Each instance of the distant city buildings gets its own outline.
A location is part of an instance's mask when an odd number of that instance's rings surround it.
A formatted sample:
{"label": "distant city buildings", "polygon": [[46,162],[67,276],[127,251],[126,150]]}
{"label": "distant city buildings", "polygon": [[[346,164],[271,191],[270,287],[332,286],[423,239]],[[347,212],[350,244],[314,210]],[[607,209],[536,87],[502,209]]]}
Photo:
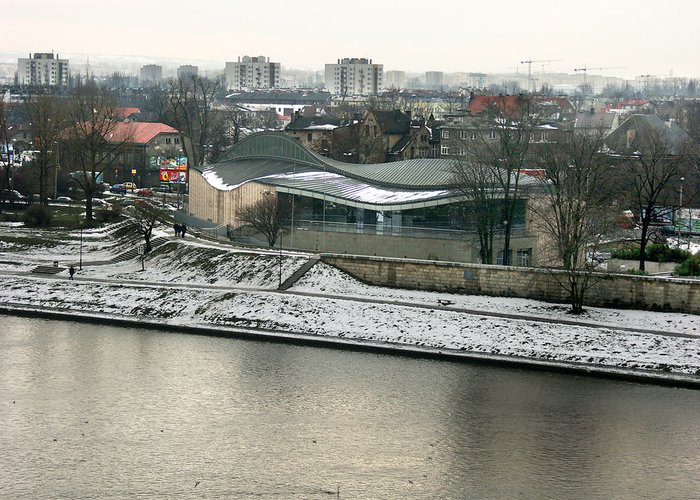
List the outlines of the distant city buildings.
{"label": "distant city buildings", "polygon": [[280,75],[281,67],[280,63],[270,62],[268,57],[262,56],[253,57],[245,56],[242,58],[239,57],[237,62],[226,62],[225,69],[225,75],[226,85],[228,90],[246,90],[280,88]]}
{"label": "distant city buildings", "polygon": [[325,85],[327,90],[334,94],[341,95],[374,95],[382,92],[384,85],[383,64],[373,64],[371,59],[361,58],[345,58],[338,59],[336,64],[325,64]]}
{"label": "distant city buildings", "polygon": [[404,89],[406,86],[406,76],[404,71],[391,70],[384,72],[384,89]]}
{"label": "distant city buildings", "polygon": [[443,90],[444,84],[444,76],[443,72],[437,71],[428,71],[425,73],[426,83],[426,88],[432,90]]}
{"label": "distant city buildings", "polygon": [[40,86],[67,86],[69,82],[69,60],[60,58],[52,53],[35,53],[27,58],[18,58],[18,70],[17,75],[19,84],[23,85]]}
{"label": "distant city buildings", "polygon": [[198,76],[198,67],[193,65],[182,65],[177,68],[177,79],[187,79]]}
{"label": "distant city buildings", "polygon": [[157,86],[161,84],[162,78],[162,66],[153,64],[141,66],[140,75],[141,85],[152,86]]}

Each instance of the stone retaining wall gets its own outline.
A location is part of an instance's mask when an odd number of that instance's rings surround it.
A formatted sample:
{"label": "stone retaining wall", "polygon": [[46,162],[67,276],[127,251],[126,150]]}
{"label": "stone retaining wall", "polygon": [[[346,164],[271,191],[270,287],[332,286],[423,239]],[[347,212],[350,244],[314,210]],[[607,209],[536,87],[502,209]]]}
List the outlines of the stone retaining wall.
{"label": "stone retaining wall", "polygon": [[[569,303],[568,294],[559,281],[567,279],[563,272],[531,268],[459,263],[330,254],[321,254],[321,260],[367,283],[390,287],[458,293],[527,298],[560,303]],[[700,281],[687,279],[674,279],[639,276],[596,273],[593,277],[593,285],[586,293],[586,304],[592,306],[675,311],[700,314]]]}

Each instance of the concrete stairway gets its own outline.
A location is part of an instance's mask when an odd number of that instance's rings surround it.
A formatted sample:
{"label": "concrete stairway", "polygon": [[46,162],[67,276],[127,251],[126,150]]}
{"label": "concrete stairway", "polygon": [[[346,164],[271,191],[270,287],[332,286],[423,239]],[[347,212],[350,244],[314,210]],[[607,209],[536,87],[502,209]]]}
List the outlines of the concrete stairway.
{"label": "concrete stairway", "polygon": [[321,260],[317,257],[312,257],[307,261],[288,278],[279,286],[279,290],[287,290],[312,268],[312,267]]}
{"label": "concrete stairway", "polygon": [[[122,262],[133,259],[138,257],[139,255],[138,247],[135,247],[112,258],[112,262]],[[171,240],[165,237],[157,237],[151,240],[152,251],[159,247]]]}
{"label": "concrete stairway", "polygon": [[41,265],[31,269],[31,273],[41,274],[54,275],[59,273],[67,269],[64,267]]}

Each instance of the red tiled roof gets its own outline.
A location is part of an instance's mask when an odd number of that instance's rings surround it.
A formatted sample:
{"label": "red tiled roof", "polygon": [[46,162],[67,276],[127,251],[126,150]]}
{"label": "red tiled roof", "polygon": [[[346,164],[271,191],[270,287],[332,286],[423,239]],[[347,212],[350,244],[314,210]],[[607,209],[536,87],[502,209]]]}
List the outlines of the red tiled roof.
{"label": "red tiled roof", "polygon": [[140,109],[135,107],[121,107],[114,110],[117,117],[121,119],[125,119],[131,116],[131,115],[140,113]]}
{"label": "red tiled roof", "polygon": [[125,142],[139,144],[145,144],[151,141],[153,138],[162,133],[179,133],[177,129],[162,123],[138,122],[118,122],[113,130],[105,139],[109,142]]}
{"label": "red tiled roof", "polygon": [[470,100],[469,107],[469,112],[472,114],[477,114],[481,113],[492,106],[496,106],[501,111],[508,115],[517,113],[518,103],[519,96],[476,95]]}

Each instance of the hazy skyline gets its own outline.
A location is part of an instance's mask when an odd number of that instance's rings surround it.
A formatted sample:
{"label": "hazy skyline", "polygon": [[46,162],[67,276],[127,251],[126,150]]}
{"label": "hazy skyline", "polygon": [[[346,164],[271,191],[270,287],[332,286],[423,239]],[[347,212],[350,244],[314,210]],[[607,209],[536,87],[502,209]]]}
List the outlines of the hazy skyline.
{"label": "hazy skyline", "polygon": [[92,0],[28,0],[12,9],[3,9],[4,22],[0,35],[0,48],[24,58],[28,52],[56,52],[64,55],[137,56],[153,63],[166,60],[221,62],[219,67],[244,55],[265,55],[287,67],[322,71],[325,64],[344,57],[368,57],[386,69],[411,72],[440,71],[528,72],[523,60],[555,60],[549,64],[532,63],[532,72],[552,71],[574,73],[574,68],[588,67],[588,72],[633,79],[639,75],[700,77],[700,59],[693,53],[700,41],[696,26],[700,5],[692,0],[669,0],[659,3],[648,0],[590,1],[569,8],[569,2],[549,0],[494,0],[487,5],[455,0],[446,0],[431,7],[427,3],[408,0],[401,3],[357,0],[342,7],[325,7],[321,4],[302,4],[286,0],[269,0],[260,3],[217,0],[201,0],[193,3],[182,0],[120,0],[116,2],[96,2]]}

